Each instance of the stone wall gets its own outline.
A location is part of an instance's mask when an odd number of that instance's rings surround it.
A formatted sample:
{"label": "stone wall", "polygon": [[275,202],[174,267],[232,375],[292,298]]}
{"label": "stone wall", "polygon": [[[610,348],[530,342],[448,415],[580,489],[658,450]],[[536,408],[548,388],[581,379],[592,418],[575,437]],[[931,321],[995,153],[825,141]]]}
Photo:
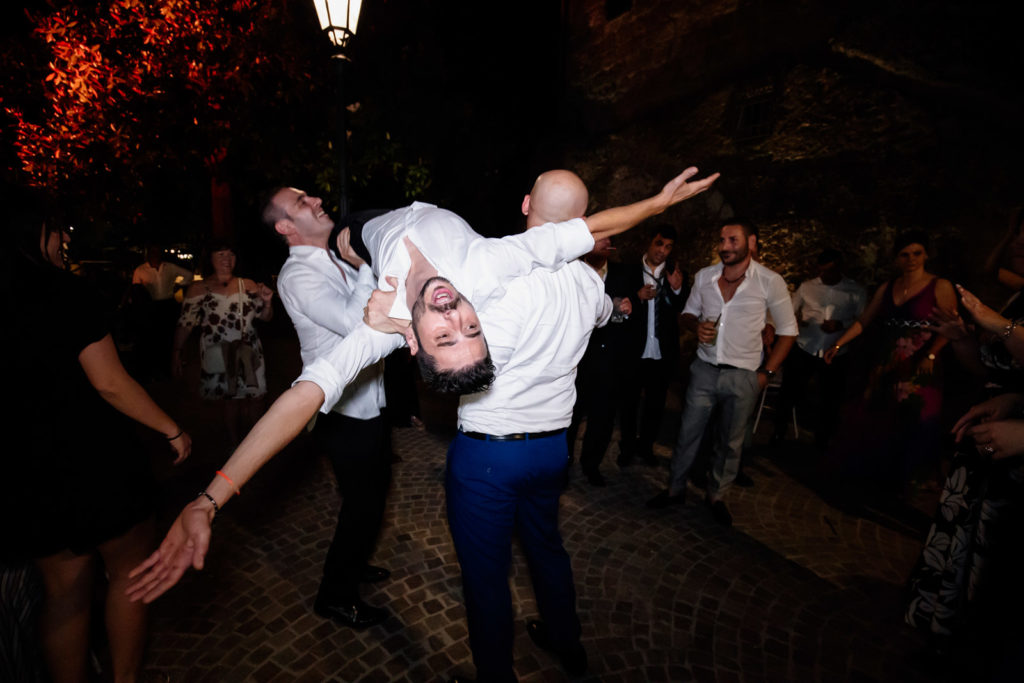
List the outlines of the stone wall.
{"label": "stone wall", "polygon": [[[867,283],[882,281],[889,273],[888,245],[897,232],[910,228],[927,230],[935,240],[934,270],[968,282],[1002,231],[1012,206],[1024,203],[1020,122],[1024,103],[1015,82],[1021,60],[985,31],[1003,32],[997,16],[982,15],[959,2],[938,3],[928,14],[914,15],[910,3],[865,4],[764,1],[632,2],[632,9],[608,21],[605,0],[582,0],[566,4],[567,85],[578,139],[566,160],[591,186],[596,208],[647,195],[688,164],[724,173],[714,191],[673,210],[665,217],[683,229],[681,256],[691,272],[707,263],[720,219],[735,213],[750,217],[762,226],[765,262],[796,282],[822,246],[837,244],[852,254],[856,273]],[[646,241],[642,234],[622,239],[619,254],[634,259]]]}

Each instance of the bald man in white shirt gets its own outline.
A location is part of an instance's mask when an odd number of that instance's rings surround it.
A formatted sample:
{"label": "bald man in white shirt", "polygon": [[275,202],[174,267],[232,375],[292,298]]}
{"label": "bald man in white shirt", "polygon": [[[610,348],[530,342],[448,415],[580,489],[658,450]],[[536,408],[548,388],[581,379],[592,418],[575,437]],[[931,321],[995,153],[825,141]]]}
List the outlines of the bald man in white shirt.
{"label": "bald man in white shirt", "polygon": [[[613,306],[596,271],[578,259],[553,272],[537,270],[508,284],[504,296],[481,313],[496,371],[495,381],[487,391],[462,396],[458,413],[459,431],[449,450],[446,483],[448,520],[462,572],[471,650],[479,681],[504,683],[517,680],[513,667],[513,610],[508,580],[513,532],[517,533],[527,557],[541,619],[528,621],[527,630],[536,644],[559,656],[566,671],[575,676],[585,672],[588,658],[580,642],[581,629],[575,606],[575,592],[570,562],[558,532],[558,505],[569,457],[564,433],[572,418],[576,369],[594,327],[606,324]],[[583,215],[588,201],[586,186],[570,171],[550,171],[540,176],[523,204],[528,230],[550,222]],[[388,299],[378,296],[370,306],[379,313],[388,310]]]}

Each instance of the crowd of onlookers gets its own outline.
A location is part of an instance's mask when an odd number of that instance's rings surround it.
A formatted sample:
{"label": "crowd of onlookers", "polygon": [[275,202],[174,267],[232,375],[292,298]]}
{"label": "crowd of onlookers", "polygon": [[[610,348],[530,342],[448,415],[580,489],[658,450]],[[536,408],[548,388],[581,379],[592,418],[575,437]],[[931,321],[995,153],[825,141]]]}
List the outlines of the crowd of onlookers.
{"label": "crowd of onlookers", "polygon": [[706,489],[705,502],[713,519],[728,526],[733,521],[721,494],[730,485],[754,486],[741,467],[768,392],[777,390],[768,453],[788,453],[788,426],[813,433],[819,482],[864,511],[876,509],[889,516],[923,499],[939,500],[921,556],[908,583],[906,622],[927,632],[936,651],[955,654],[962,671],[987,679],[1020,669],[1024,636],[1012,617],[1024,604],[1019,575],[1024,566],[1019,539],[1024,477],[1024,251],[1024,212],[1017,211],[974,285],[992,291],[995,279],[1012,296],[989,307],[960,285],[933,274],[927,265],[934,252],[927,234],[916,231],[900,234],[892,245],[895,273],[868,297],[865,288],[846,275],[843,252],[829,247],[816,255],[816,276],[795,285],[791,299],[780,290],[781,277],[760,265],[756,226],[740,218],[723,221],[717,262],[691,278],[680,275],[671,255],[676,235],[670,225],[657,228],[639,262],[610,262],[611,244],[600,244],[586,259],[604,278],[608,295],[627,304],[605,329],[596,331],[579,369],[576,425],[589,415],[580,455],[582,473],[593,487],[607,484],[600,467],[617,413],[622,434],[617,464],[658,463],[651,450],[664,412],[666,386],[677,373],[679,341],[676,321],[696,333],[697,349],[684,386],[682,423],[673,453],[668,487],[646,503],[656,510],[685,503],[689,482]]}

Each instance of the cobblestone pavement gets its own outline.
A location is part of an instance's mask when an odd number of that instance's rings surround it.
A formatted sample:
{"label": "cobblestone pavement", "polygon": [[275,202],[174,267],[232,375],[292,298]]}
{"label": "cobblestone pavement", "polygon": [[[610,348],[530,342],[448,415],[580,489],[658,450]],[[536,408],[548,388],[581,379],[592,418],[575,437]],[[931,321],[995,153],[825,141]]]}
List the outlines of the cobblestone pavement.
{"label": "cobblestone pavement", "polygon": [[[590,658],[590,681],[929,680],[919,657],[924,641],[902,623],[902,585],[920,549],[919,534],[844,513],[828,504],[769,458],[757,458],[748,470],[757,483],[752,489],[732,488],[726,499],[735,518],[733,529],[718,527],[698,501],[665,511],[649,511],[642,503],[663,485],[667,470],[635,466],[619,471],[610,456],[604,466],[609,486],[591,488],[576,470],[562,502],[561,527],[573,563],[584,642]],[[447,437],[411,429],[394,432],[395,476],[384,530],[373,562],[391,569],[392,580],[364,590],[366,601],[389,608],[393,616],[384,624],[359,633],[314,616],[312,604],[339,503],[329,466],[300,439],[259,474],[219,518],[205,571],[190,573],[153,607],[147,675],[169,681],[433,681],[473,672],[462,605],[459,571],[445,519],[442,481]],[[516,669],[522,681],[565,681],[556,660],[533,646],[525,632],[525,621],[537,613],[522,554],[516,552],[510,578],[516,610]],[[204,484],[221,458],[197,452],[188,470],[169,475],[169,510]],[[659,444],[657,452],[667,465],[668,450]]]}

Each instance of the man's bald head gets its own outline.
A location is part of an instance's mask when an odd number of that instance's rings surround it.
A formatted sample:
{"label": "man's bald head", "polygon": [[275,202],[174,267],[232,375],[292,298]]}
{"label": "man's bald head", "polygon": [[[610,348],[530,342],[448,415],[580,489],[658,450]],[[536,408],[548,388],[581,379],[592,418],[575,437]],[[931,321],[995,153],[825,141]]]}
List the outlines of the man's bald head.
{"label": "man's bald head", "polygon": [[589,199],[587,188],[581,179],[573,172],[566,170],[553,170],[541,174],[537,179],[529,195],[524,198],[522,210],[527,217],[527,229],[550,222],[560,222],[585,215]]}

